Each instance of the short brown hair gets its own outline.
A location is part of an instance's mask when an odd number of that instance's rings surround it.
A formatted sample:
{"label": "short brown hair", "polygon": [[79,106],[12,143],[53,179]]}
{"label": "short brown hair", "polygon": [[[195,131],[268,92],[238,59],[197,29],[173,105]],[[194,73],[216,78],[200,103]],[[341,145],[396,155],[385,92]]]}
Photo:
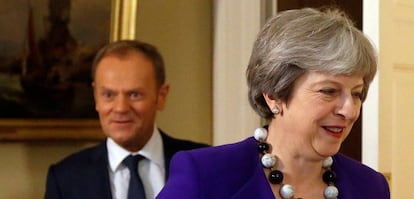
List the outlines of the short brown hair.
{"label": "short brown hair", "polygon": [[154,68],[155,74],[155,78],[157,82],[157,86],[159,87],[164,84],[166,79],[164,62],[162,57],[160,53],[155,46],[141,41],[135,40],[121,40],[113,42],[106,45],[99,50],[96,55],[93,61],[91,70],[92,80],[93,82],[95,79],[95,75],[97,67],[100,61],[105,57],[110,55],[119,56],[123,56],[127,55],[131,52],[138,52],[142,53],[151,61]]}

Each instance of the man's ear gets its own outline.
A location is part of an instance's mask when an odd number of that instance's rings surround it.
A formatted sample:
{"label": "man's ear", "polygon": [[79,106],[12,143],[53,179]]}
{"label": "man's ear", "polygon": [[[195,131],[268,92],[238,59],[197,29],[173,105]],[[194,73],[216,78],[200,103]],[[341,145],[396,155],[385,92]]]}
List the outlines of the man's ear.
{"label": "man's ear", "polygon": [[166,104],[166,100],[169,92],[170,86],[169,84],[163,84],[160,88],[158,92],[158,100],[157,102],[158,110],[164,110]]}
{"label": "man's ear", "polygon": [[96,90],[96,85],[94,81],[91,83],[93,95],[95,104],[95,110],[98,111],[97,97]]}

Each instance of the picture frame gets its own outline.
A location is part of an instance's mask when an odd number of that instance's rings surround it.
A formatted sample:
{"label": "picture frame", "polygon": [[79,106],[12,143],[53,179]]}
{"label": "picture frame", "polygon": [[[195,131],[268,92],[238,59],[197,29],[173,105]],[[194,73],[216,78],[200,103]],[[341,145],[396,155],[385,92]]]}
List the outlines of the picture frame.
{"label": "picture frame", "polygon": [[[53,115],[53,113],[44,113],[36,109],[38,115],[33,114],[29,115],[21,115],[15,108],[10,108],[11,117],[8,117],[8,112],[0,113],[0,142],[7,142],[36,141],[95,141],[102,140],[105,136],[101,130],[97,116],[94,109],[93,99],[88,100],[88,112],[94,111],[95,116],[91,116],[80,112],[67,117],[63,114]],[[102,7],[108,6],[105,11],[109,10],[109,14],[99,14],[95,15],[100,17],[107,21],[108,30],[106,36],[106,40],[101,46],[108,42],[123,39],[134,39],[135,35],[138,0],[107,0],[108,5],[102,5]],[[65,20],[65,8],[69,9],[77,6],[71,5],[71,0],[61,0],[55,9],[62,9],[57,11],[51,11],[53,5],[49,4],[49,15],[45,16],[43,20],[49,20],[50,23],[46,25],[50,31],[54,25],[51,21],[61,20]],[[51,102],[62,102],[62,107],[66,106],[62,100],[63,98],[54,98],[50,101],[40,100],[48,107]],[[36,27],[35,23],[28,21],[27,31],[31,32],[31,27]],[[36,3],[49,0],[32,0],[30,1],[21,1],[21,3]],[[34,96],[43,96],[45,94],[37,89]],[[90,82],[88,82],[89,92],[89,98],[93,95],[90,86]],[[52,90],[51,95],[54,97],[62,95],[56,95],[57,90]],[[82,10],[83,14],[90,17],[92,13]],[[100,3],[99,7],[106,2],[99,0],[93,0]],[[28,107],[34,106],[35,102],[30,102]],[[23,75],[20,75],[20,82],[22,83]],[[29,21],[33,15],[28,14]],[[75,1],[78,2],[93,2],[91,1]],[[30,42],[30,33],[29,32],[29,40],[24,42]],[[27,85],[34,85],[34,81]],[[88,25],[97,23],[84,23]],[[54,40],[49,37],[47,41]],[[64,40],[61,37],[56,40]],[[0,37],[0,46],[2,41]],[[70,112],[73,108],[68,109]],[[0,96],[5,93],[0,93]],[[2,83],[0,78],[0,84]]]}

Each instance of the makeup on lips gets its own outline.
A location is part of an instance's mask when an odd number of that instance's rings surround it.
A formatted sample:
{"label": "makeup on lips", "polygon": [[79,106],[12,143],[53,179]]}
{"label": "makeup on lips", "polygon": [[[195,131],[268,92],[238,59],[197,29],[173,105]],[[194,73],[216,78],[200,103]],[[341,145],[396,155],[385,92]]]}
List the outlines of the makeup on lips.
{"label": "makeup on lips", "polygon": [[334,137],[340,138],[341,137],[343,132],[345,128],[346,127],[340,126],[322,126],[325,131],[330,135]]}

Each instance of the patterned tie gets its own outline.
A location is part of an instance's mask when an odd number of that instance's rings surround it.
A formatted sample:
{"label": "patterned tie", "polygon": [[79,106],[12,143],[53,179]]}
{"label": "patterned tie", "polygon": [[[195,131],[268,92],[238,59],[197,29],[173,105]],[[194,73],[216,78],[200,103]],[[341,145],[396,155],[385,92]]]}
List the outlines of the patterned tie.
{"label": "patterned tie", "polygon": [[129,169],[130,173],[130,179],[128,191],[127,199],[145,199],[145,192],[142,181],[141,180],[138,173],[138,169],[137,167],[140,160],[144,159],[144,157],[140,155],[129,155],[123,160],[123,164]]}

